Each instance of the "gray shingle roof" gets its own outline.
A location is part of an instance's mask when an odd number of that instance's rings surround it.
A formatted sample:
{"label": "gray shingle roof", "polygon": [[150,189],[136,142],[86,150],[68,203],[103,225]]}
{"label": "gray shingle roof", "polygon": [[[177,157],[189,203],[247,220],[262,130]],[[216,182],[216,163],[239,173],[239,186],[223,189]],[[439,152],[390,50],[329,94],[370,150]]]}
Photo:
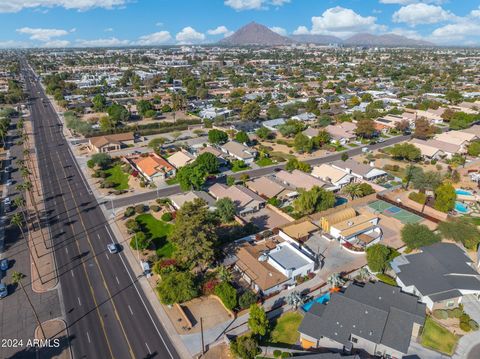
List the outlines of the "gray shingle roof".
{"label": "gray shingle roof", "polygon": [[380,283],[368,283],[363,287],[354,284],[349,286],[344,293],[333,293],[329,303],[325,305],[318,303],[314,304],[311,309],[305,316],[298,331],[314,338],[327,337],[345,345],[349,345],[351,335],[363,338],[378,344],[382,344],[404,353],[408,351],[414,322],[423,325],[425,317],[425,304],[419,303],[418,298],[401,292],[399,288]]}
{"label": "gray shingle roof", "polygon": [[422,252],[399,257],[393,261],[393,268],[398,267],[397,275],[405,286],[413,285],[423,296],[434,296],[443,300],[458,297],[456,290],[480,290],[480,281],[478,274],[470,264],[472,261],[460,247],[452,243],[438,243],[422,248]]}

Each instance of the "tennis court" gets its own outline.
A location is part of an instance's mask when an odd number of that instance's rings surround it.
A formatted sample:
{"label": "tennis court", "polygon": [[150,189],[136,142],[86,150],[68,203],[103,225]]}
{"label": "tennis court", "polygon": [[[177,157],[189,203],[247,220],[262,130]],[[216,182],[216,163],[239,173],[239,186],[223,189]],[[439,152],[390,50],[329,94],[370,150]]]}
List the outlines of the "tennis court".
{"label": "tennis court", "polygon": [[423,218],[415,214],[400,208],[384,201],[378,200],[367,205],[372,209],[381,213],[399,220],[404,224],[411,223],[416,223],[422,221]]}

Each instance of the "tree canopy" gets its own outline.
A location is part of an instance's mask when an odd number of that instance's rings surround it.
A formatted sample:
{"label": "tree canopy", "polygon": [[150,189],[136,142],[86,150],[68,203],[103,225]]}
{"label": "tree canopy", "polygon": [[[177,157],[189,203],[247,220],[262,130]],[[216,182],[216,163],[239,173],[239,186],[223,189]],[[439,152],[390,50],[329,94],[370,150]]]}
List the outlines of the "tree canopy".
{"label": "tree canopy", "polygon": [[227,142],[228,140],[228,134],[225,132],[220,130],[214,129],[213,129],[208,132],[208,138],[210,143],[215,144],[222,144]]}
{"label": "tree canopy", "polygon": [[190,300],[194,298],[198,295],[198,290],[195,285],[195,279],[192,273],[185,271],[183,272],[175,271],[170,272],[170,273],[163,275],[161,280],[157,286],[157,290],[160,299],[163,304],[170,305],[177,303],[182,303]]}
{"label": "tree canopy", "polygon": [[438,186],[435,190],[435,199],[434,208],[442,212],[447,213],[455,208],[456,194],[455,189],[452,184],[448,182],[444,182]]}
{"label": "tree canopy", "polygon": [[306,215],[325,210],[334,206],[336,200],[334,194],[330,191],[325,190],[315,185],[310,191],[302,190],[301,189],[299,197],[293,202],[294,209],[299,213],[303,215]]}
{"label": "tree canopy", "polygon": [[440,236],[431,231],[426,225],[417,223],[408,223],[402,228],[401,233],[401,237],[403,242],[411,249],[419,248],[421,247],[430,245],[440,241]]}
{"label": "tree canopy", "polygon": [[480,242],[480,232],[477,226],[468,218],[463,217],[461,218],[455,218],[450,221],[441,222],[438,227],[438,229],[442,236],[447,239],[453,240],[456,242],[461,243],[467,248],[472,250],[476,250],[478,245]]}

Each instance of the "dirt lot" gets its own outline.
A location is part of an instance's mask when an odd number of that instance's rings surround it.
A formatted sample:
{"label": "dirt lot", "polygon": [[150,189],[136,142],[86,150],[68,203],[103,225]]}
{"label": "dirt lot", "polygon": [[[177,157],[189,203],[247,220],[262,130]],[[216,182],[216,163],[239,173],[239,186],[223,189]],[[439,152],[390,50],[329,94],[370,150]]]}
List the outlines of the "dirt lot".
{"label": "dirt lot", "polygon": [[218,299],[212,296],[209,297],[202,297],[194,299],[181,305],[183,310],[189,319],[193,326],[189,331],[187,328],[187,323],[182,315],[176,306],[170,307],[163,306],[176,330],[180,334],[190,334],[200,332],[200,318],[203,318],[203,326],[204,330],[215,327],[219,324],[234,319],[225,309]]}

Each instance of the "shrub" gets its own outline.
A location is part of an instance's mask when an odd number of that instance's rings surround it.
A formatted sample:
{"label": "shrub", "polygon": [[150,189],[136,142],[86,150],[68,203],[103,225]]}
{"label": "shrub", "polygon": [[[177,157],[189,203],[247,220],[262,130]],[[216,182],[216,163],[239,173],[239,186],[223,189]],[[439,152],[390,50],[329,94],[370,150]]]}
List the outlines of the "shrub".
{"label": "shrub", "polygon": [[257,299],[257,295],[253,292],[251,290],[247,290],[240,296],[239,301],[239,305],[241,309],[245,309],[250,307],[252,304],[256,303]]}
{"label": "shrub", "polygon": [[384,274],[381,273],[376,275],[378,279],[384,283],[394,286],[397,286],[395,279],[385,274]]}
{"label": "shrub", "polygon": [[275,358],[279,358],[282,354],[282,351],[277,349],[273,351],[273,355]]}
{"label": "shrub", "polygon": [[426,201],[426,196],[424,193],[418,192],[411,192],[408,197],[410,199],[418,203],[423,205]]}
{"label": "shrub", "polygon": [[198,291],[195,285],[195,279],[192,273],[188,272],[181,272],[173,271],[164,276],[158,285],[157,289],[161,302],[168,305],[171,305],[175,303],[180,303],[188,301],[194,298],[198,295]]}
{"label": "shrub", "polygon": [[176,266],[177,262],[175,259],[164,259],[162,260],[156,261],[153,266],[152,270],[155,274],[162,275],[166,275],[176,270]]}
{"label": "shrub", "polygon": [[460,319],[460,322],[467,322],[471,319],[469,315],[465,313],[461,314],[461,315],[459,319]]}
{"label": "shrub", "polygon": [[448,318],[455,318],[455,314],[453,310],[451,309],[446,311],[448,316]]}
{"label": "shrub", "polygon": [[472,319],[468,321],[468,323],[472,331],[477,331],[479,329],[479,325],[478,324],[475,320]]}
{"label": "shrub", "polygon": [[155,212],[159,212],[160,211],[160,207],[157,205],[152,205],[151,204],[150,209]]}
{"label": "shrub", "polygon": [[220,282],[216,279],[210,279],[203,283],[202,289],[202,293],[205,295],[210,295],[214,293],[215,291],[215,289],[219,283]]}
{"label": "shrub", "polygon": [[463,313],[462,309],[458,308],[453,308],[455,309],[452,309],[454,319],[455,318],[459,318],[461,317]]}
{"label": "shrub", "polygon": [[232,341],[230,345],[230,349],[234,356],[243,359],[252,359],[256,357],[261,351],[258,346],[258,344],[254,337],[250,336],[241,336]]}
{"label": "shrub", "polygon": [[88,168],[93,169],[95,165],[95,162],[94,161],[90,159],[90,160],[87,161],[87,166]]}
{"label": "shrub", "polygon": [[438,309],[433,311],[433,316],[438,319],[443,320],[447,319],[448,318],[448,314],[446,310]]}
{"label": "shrub", "polygon": [[470,328],[469,322],[460,322],[460,329],[465,332],[469,332],[471,330],[471,326]]}
{"label": "shrub", "polygon": [[126,221],[125,225],[127,229],[130,234],[138,232],[141,230],[139,223],[135,220],[136,219],[131,218]]}
{"label": "shrub", "polygon": [[124,213],[125,218],[126,217],[130,217],[134,215],[135,213],[135,208],[131,206],[127,207]]}
{"label": "shrub", "polygon": [[172,201],[168,198],[158,198],[157,200],[156,198],[156,202],[160,205],[164,205],[172,203],[170,202]]}
{"label": "shrub", "polygon": [[221,282],[215,289],[215,294],[221,299],[224,304],[228,309],[233,310],[237,305],[237,294],[236,290],[230,283],[226,282]]}
{"label": "shrub", "polygon": [[141,204],[135,206],[135,211],[137,214],[141,214],[145,212],[145,205]]}
{"label": "shrub", "polygon": [[289,352],[282,352],[281,357],[282,358],[289,358],[293,355]]}
{"label": "shrub", "polygon": [[169,212],[165,212],[167,213],[164,213],[161,217],[162,220],[166,222],[170,222],[173,218],[172,214]]}

